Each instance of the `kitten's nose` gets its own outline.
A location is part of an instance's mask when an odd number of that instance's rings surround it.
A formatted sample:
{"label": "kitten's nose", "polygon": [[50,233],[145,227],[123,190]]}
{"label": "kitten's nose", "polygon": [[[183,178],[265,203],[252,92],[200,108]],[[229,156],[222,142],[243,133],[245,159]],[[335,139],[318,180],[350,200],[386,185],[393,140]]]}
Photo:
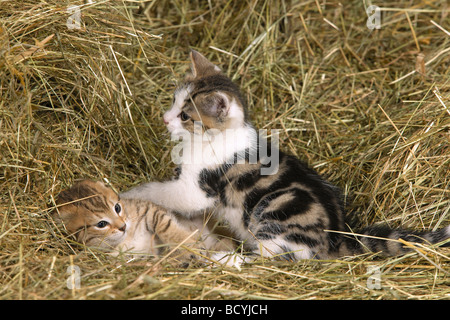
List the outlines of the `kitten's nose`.
{"label": "kitten's nose", "polygon": [[126,224],[124,223],[122,227],[119,228],[120,231],[125,232],[126,228]]}
{"label": "kitten's nose", "polygon": [[163,121],[165,125],[168,125],[169,124],[169,120],[167,118],[168,116],[166,111],[163,115]]}

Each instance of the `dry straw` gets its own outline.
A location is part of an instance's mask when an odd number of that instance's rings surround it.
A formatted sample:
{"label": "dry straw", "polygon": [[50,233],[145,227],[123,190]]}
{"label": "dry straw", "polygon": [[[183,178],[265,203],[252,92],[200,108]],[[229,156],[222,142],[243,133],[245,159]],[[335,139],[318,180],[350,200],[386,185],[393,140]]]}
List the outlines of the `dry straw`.
{"label": "dry straw", "polygon": [[[407,256],[385,259],[373,254],[332,261],[301,261],[296,263],[264,261],[243,265],[241,269],[194,267],[183,270],[175,268],[168,257],[161,261],[128,261],[124,258],[114,259],[75,244],[54,226],[47,214],[57,193],[80,178],[107,179],[116,190],[122,190],[145,181],[168,178],[172,172],[169,138],[161,121],[162,113],[170,104],[173,89],[188,67],[189,48],[195,48],[219,64],[241,87],[248,101],[252,119],[258,128],[281,129],[281,147],[303,159],[343,190],[356,228],[377,222],[418,229],[433,230],[450,224],[450,39],[449,10],[444,1],[394,1],[381,9],[380,29],[368,29],[364,2],[312,1],[144,1],[91,1],[23,0],[0,3],[0,299],[347,299],[448,299],[450,295],[450,262],[448,249],[414,245]],[[79,276],[79,288],[73,287],[72,274]],[[374,278],[380,286],[372,286]]]}

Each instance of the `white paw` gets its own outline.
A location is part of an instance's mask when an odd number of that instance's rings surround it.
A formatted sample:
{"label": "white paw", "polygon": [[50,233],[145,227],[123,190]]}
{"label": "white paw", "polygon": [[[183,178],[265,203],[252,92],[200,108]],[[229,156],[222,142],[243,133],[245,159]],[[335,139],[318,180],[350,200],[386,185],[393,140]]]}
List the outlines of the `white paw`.
{"label": "white paw", "polygon": [[213,254],[212,254],[210,258],[214,263],[222,266],[233,267],[234,267],[240,271],[241,271],[241,266],[242,264],[250,261],[249,257],[244,256],[244,255],[233,252],[217,252]]}

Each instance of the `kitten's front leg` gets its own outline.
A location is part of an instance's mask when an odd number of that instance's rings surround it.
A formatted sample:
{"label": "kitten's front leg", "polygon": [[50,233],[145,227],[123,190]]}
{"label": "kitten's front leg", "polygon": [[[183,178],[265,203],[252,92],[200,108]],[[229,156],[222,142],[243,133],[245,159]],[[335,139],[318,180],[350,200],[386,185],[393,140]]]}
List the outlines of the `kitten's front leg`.
{"label": "kitten's front leg", "polygon": [[158,188],[158,185],[163,184],[159,182],[149,182],[151,183],[147,183],[140,185],[125,192],[120,193],[119,196],[122,199],[137,199],[154,202],[155,203],[160,205],[159,201],[156,200],[158,199],[152,199],[155,198],[161,198],[157,193],[157,191],[161,188]]}
{"label": "kitten's front leg", "polygon": [[202,213],[202,210],[212,207],[215,203],[215,199],[211,197],[208,197],[204,191],[200,189],[196,181],[183,179],[182,179],[163,182],[153,182],[147,183],[120,194],[120,198],[129,199],[140,199],[150,201],[167,209],[178,212],[184,215],[189,216],[196,215]]}

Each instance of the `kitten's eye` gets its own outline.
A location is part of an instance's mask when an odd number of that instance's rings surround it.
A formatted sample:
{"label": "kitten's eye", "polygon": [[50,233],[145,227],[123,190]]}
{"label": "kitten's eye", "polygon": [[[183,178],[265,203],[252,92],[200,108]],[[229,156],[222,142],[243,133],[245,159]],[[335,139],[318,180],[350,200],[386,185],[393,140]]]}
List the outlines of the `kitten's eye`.
{"label": "kitten's eye", "polygon": [[183,111],[180,113],[180,118],[183,122],[189,120],[190,118],[190,116]]}
{"label": "kitten's eye", "polygon": [[107,221],[103,221],[103,220],[99,222],[98,222],[96,226],[96,227],[101,228],[102,228],[106,227],[109,223]]}
{"label": "kitten's eye", "polygon": [[115,203],[114,209],[117,214],[120,214],[122,210],[122,208],[120,204],[118,202],[116,205]]}

